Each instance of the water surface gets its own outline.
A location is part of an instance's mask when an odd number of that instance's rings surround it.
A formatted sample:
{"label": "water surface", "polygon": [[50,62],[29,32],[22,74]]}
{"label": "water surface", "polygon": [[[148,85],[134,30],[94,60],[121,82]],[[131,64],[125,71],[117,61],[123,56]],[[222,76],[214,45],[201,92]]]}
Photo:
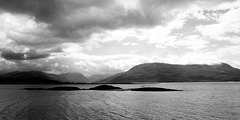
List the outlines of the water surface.
{"label": "water surface", "polygon": [[[183,91],[159,92],[120,91],[31,91],[21,90],[22,88],[31,87],[45,87],[47,88],[56,86],[58,85],[0,85],[0,120],[14,120],[40,120],[44,119],[49,120],[57,119],[68,120],[87,120],[98,119],[107,120],[122,119],[126,120],[137,119],[159,119],[180,120],[178,119],[187,120],[240,120],[240,82],[219,82],[209,83],[199,82],[197,83],[170,83],[148,84],[133,84],[115,85],[123,88],[148,87],[161,87],[185,90]],[[80,88],[89,88],[97,85],[70,85],[73,86],[77,86]]]}

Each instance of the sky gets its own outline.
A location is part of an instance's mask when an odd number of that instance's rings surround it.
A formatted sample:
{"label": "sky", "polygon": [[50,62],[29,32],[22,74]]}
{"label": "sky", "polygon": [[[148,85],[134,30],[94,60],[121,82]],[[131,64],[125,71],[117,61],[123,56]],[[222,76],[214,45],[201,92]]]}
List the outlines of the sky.
{"label": "sky", "polygon": [[87,76],[94,74],[113,74],[125,71],[138,64],[156,62],[176,64],[217,64],[223,62],[227,63],[235,67],[240,68],[240,0],[0,0],[0,72],[4,73],[18,70],[19,71],[37,70],[56,74],[70,72],[79,72]]}

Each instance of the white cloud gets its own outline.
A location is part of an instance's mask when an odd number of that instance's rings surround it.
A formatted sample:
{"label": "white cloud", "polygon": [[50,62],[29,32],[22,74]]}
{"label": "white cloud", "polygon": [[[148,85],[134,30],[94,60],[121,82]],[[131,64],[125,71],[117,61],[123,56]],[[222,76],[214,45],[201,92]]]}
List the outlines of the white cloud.
{"label": "white cloud", "polygon": [[[52,66],[55,72],[59,73],[67,71],[71,71],[80,72],[88,76],[92,74],[96,74],[101,73],[101,74],[110,73],[116,73],[120,72],[125,71],[138,64],[156,61],[156,57],[148,57],[140,55],[126,54],[107,55],[103,56],[95,55],[91,55],[80,53],[69,53],[64,55],[53,58],[48,58],[48,64],[53,64],[54,66]],[[68,68],[64,67],[62,67],[62,65],[66,65],[70,66]],[[58,63],[58,66],[55,66],[55,62],[56,63]],[[47,63],[42,63],[45,64]]]}
{"label": "white cloud", "polygon": [[[31,69],[35,67],[46,71],[50,71],[59,73],[76,71],[88,75],[101,72],[106,73],[110,72],[114,73],[126,70],[137,64],[148,62],[161,62],[183,64],[202,64],[206,63],[210,64],[225,61],[240,66],[239,57],[240,46],[233,44],[240,44],[240,1],[230,2],[222,0],[212,1],[201,0],[195,1],[188,0],[184,1],[165,1],[158,0],[154,1],[140,0],[133,0],[129,1],[123,0],[110,1],[103,2],[91,1],[72,1],[68,2],[62,1],[60,5],[67,3],[62,14],[56,13],[57,17],[50,20],[39,20],[39,16],[34,13],[30,12],[33,16],[25,15],[25,12],[18,14],[0,12],[0,49],[10,49],[15,52],[26,52],[33,48],[37,51],[48,51],[52,55],[44,60],[16,62],[8,61],[0,57],[0,69],[5,66],[10,66],[15,69],[26,68]],[[216,44],[212,39],[224,41],[230,41],[233,46],[229,46],[222,48],[210,48],[212,43]],[[191,31],[198,23],[203,24],[197,26],[195,31]],[[51,53],[54,48],[59,51]],[[132,54],[123,54],[128,52]],[[95,55],[99,53],[103,55]],[[122,47],[127,48],[123,50]]]}
{"label": "white cloud", "polygon": [[[115,41],[116,42],[121,42],[125,40],[126,38],[131,37],[136,38],[136,40],[141,41],[145,41],[150,44],[154,44],[157,48],[167,47],[164,45],[175,40],[177,36],[173,36],[169,34],[173,31],[171,30],[182,28],[185,22],[184,18],[180,15],[178,15],[180,16],[176,18],[178,19],[174,19],[171,21],[165,26],[160,25],[158,26],[147,28],[128,28],[112,30],[106,30],[105,32],[97,33],[93,34],[90,39],[92,41],[100,42],[103,43],[107,43]],[[131,45],[126,42],[121,44],[125,45]],[[130,44],[132,45],[136,45],[135,42],[134,44]]]}
{"label": "white cloud", "polygon": [[0,72],[8,72],[13,71],[18,69],[18,67],[15,62],[9,61],[7,61],[3,59],[0,57]]}
{"label": "white cloud", "polygon": [[81,45],[74,43],[65,43],[60,46],[62,47],[64,52],[67,53],[76,53],[81,52],[83,48],[82,49]]}
{"label": "white cloud", "polygon": [[121,69],[119,70],[125,71],[138,64],[145,63],[150,61],[150,59],[146,57],[140,56],[136,57],[135,55],[135,57],[123,58],[111,60],[106,61],[104,64],[105,65],[111,68],[117,69]]}
{"label": "white cloud", "polygon": [[138,44],[139,43],[131,42],[127,42],[123,43],[123,45],[128,46],[137,46]]}
{"label": "white cloud", "polygon": [[240,53],[240,45],[236,45],[234,46],[228,46],[221,48],[220,48],[216,51],[220,59],[227,63],[228,63],[234,66],[235,67],[236,67],[240,68],[240,61],[239,63],[240,59],[240,55],[239,57]]}
{"label": "white cloud", "polygon": [[15,15],[8,13],[1,13],[0,16],[0,21],[1,31],[6,32],[29,32],[36,29],[38,27],[36,21],[35,23],[34,18],[24,15]]}
{"label": "white cloud", "polygon": [[240,53],[240,45],[236,45],[234,46],[229,46],[222,48],[218,49],[218,51],[216,52],[218,52],[220,56],[224,57],[225,56],[229,56],[227,57],[231,56],[234,56],[234,58],[239,59],[240,59],[240,55],[239,57]]}
{"label": "white cloud", "polygon": [[46,30],[47,26],[47,24],[43,23],[37,23],[34,18],[26,15],[21,15],[6,13],[0,13],[0,48],[5,49],[9,49],[15,52],[23,52],[28,50],[31,45],[35,44],[39,44],[43,45],[45,41],[49,42],[49,40],[42,37],[40,36],[43,36],[49,32],[50,31]]}
{"label": "white cloud", "polygon": [[227,41],[234,43],[238,43],[239,45],[240,31],[240,7],[236,8],[232,8],[227,12],[226,13],[221,15],[217,20],[218,23],[214,24],[206,25],[197,26],[196,29],[201,32],[204,36],[207,36],[216,40]]}
{"label": "white cloud", "polygon": [[127,37],[134,37],[138,35],[138,31],[136,29],[130,28],[127,28],[123,29],[111,30],[107,30],[104,32],[100,33],[96,33],[91,36],[90,40],[99,42],[104,43],[115,41],[119,41],[119,42],[124,40]]}
{"label": "white cloud", "polygon": [[121,6],[126,10],[126,12],[130,10],[135,10],[140,8],[140,5],[139,0],[133,0],[127,1],[129,0],[125,1],[127,0],[116,0],[116,3]]}
{"label": "white cloud", "polygon": [[212,52],[205,53],[201,52],[190,52],[188,53],[187,53],[183,55],[168,55],[163,61],[163,62],[177,64],[209,64],[220,63],[221,61],[218,57],[216,53]]}
{"label": "white cloud", "polygon": [[214,0],[216,1],[202,1],[200,2],[200,6],[204,8],[204,9],[211,10],[225,10],[231,8],[239,7],[240,1],[238,0],[221,0],[223,1],[219,0],[220,1]]}
{"label": "white cloud", "polygon": [[175,47],[184,47],[194,50],[200,50],[207,47],[207,45],[209,42],[205,40],[202,40],[199,35],[191,35],[187,36],[184,36],[179,38],[171,43],[168,43],[168,46]]}

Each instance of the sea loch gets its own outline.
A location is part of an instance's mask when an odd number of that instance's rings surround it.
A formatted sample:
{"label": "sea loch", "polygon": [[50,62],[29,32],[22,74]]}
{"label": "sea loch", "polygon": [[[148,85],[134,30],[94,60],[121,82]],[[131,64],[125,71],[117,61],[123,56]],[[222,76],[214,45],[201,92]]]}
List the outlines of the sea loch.
{"label": "sea loch", "polygon": [[[187,120],[187,119],[194,120],[238,120],[240,117],[240,82],[193,82],[191,83],[170,83],[148,84],[129,84],[124,85],[116,84],[113,86],[118,86],[124,88],[147,87],[160,87],[176,89],[180,89],[184,91],[158,92],[150,92],[128,91],[33,91],[21,90],[22,88],[29,87],[44,87],[48,88],[59,85],[0,85],[0,119],[15,120],[25,120],[29,119],[40,120],[44,119],[51,120],[55,119],[70,120],[91,120],[98,119],[103,120],[122,119],[126,120],[135,119],[148,119]],[[89,88],[97,85],[74,85],[80,88]]]}

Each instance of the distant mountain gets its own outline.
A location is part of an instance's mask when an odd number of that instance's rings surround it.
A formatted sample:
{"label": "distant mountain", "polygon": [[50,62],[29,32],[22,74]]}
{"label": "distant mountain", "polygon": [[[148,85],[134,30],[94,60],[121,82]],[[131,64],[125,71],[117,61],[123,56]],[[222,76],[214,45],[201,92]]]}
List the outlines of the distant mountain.
{"label": "distant mountain", "polygon": [[119,83],[117,82],[112,82],[112,80],[118,78],[120,76],[125,74],[125,72],[121,72],[123,73],[118,73],[109,77],[106,78],[99,81],[94,82],[97,83]]}
{"label": "distant mountain", "polygon": [[77,83],[88,83],[89,82],[88,78],[87,78],[83,75],[80,73],[65,73],[58,75],[61,79],[62,82],[66,82]]}
{"label": "distant mountain", "polygon": [[100,83],[125,83],[146,82],[200,82],[229,81],[240,81],[240,70],[229,65],[225,63],[218,64],[214,65],[199,65],[195,64],[191,65],[178,65],[174,64],[156,63],[144,63],[146,64],[141,64],[136,66],[132,68],[126,72],[115,75],[100,81]]}
{"label": "distant mountain", "polygon": [[87,83],[88,81],[88,79],[86,77],[79,73],[66,73],[58,75],[46,73],[39,71],[15,71],[10,73],[2,74],[0,76],[0,84],[57,84],[74,83]]}
{"label": "distant mountain", "polygon": [[94,74],[88,77],[88,78],[90,82],[97,82],[107,78],[114,75],[115,74]]}
{"label": "distant mountain", "polygon": [[13,72],[12,72],[0,75],[0,84],[6,84],[4,83],[9,84],[60,84],[63,82],[58,81],[59,79],[59,77],[55,75],[51,74],[43,73],[45,72],[35,71],[15,71]]}

